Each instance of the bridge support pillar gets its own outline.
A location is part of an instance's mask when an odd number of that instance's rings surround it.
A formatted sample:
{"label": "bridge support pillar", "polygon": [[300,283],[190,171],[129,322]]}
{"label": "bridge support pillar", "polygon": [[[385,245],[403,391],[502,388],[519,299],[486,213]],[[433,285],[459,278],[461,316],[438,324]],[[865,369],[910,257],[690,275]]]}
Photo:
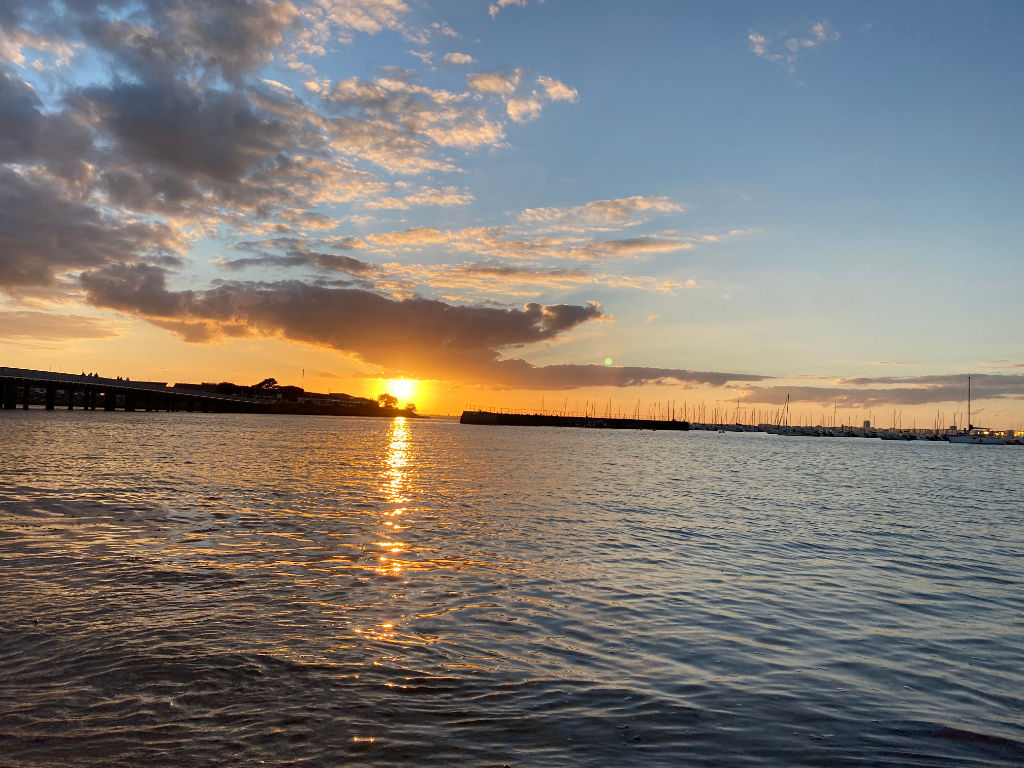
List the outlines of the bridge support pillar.
{"label": "bridge support pillar", "polygon": [[65,390],[67,398],[67,410],[73,410],[74,406],[74,401],[75,391],[74,387],[67,385],[69,386],[65,386]]}
{"label": "bridge support pillar", "polygon": [[22,408],[28,411],[30,403],[30,394],[32,388],[28,380],[24,380],[22,383],[23,385]]}
{"label": "bridge support pillar", "polygon": [[56,386],[52,383],[46,383],[45,406],[45,410],[54,410],[56,398]]}
{"label": "bridge support pillar", "polygon": [[136,408],[136,400],[134,392],[125,389],[124,396],[124,410],[127,412],[134,412]]}
{"label": "bridge support pillar", "polygon": [[2,404],[4,409],[12,409],[16,407],[16,381],[5,379],[3,383],[2,398]]}
{"label": "bridge support pillar", "polygon": [[114,411],[116,404],[116,393],[110,389],[104,390],[104,411]]}

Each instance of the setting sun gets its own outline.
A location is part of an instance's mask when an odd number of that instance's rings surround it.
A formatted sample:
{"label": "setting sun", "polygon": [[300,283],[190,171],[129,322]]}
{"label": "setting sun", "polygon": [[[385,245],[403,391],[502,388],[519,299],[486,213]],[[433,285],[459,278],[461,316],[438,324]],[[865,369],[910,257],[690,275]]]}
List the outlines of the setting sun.
{"label": "setting sun", "polygon": [[414,396],[416,389],[417,381],[408,379],[393,379],[384,381],[386,392],[404,401]]}

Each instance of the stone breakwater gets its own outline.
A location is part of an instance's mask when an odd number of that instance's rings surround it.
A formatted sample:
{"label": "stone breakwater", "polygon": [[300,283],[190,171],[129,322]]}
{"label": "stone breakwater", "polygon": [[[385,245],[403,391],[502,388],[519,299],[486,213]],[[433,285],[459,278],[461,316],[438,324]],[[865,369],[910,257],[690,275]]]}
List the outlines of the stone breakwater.
{"label": "stone breakwater", "polygon": [[687,431],[691,428],[687,421],[624,418],[604,418],[592,416],[568,416],[544,414],[509,413],[465,410],[460,418],[460,423],[465,424],[518,426],[540,426],[606,429],[634,429]]}

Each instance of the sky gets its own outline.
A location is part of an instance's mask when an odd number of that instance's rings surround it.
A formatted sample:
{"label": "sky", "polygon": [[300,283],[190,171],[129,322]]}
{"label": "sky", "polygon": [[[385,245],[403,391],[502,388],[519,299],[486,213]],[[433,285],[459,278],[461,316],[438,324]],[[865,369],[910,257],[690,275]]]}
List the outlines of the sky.
{"label": "sky", "polygon": [[972,375],[972,422],[998,428],[1024,425],[1024,193],[1024,53],[1019,43],[1024,7],[1020,2],[720,2],[575,0],[4,0],[0,13],[0,364],[173,382],[277,380],[311,390],[377,396],[397,380],[422,413],[458,413],[464,408],[518,408],[774,420],[788,397],[793,421],[930,427],[966,422],[967,376]]}

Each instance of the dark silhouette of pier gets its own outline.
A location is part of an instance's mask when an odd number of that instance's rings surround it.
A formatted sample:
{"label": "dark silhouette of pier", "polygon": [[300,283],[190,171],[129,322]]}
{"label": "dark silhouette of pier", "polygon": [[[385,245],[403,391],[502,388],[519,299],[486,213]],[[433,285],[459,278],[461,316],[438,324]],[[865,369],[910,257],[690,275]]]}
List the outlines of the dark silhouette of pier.
{"label": "dark silhouette of pier", "polygon": [[28,408],[32,405],[43,405],[48,411],[57,408],[113,411],[118,409],[126,411],[171,411],[262,412],[268,410],[267,399],[176,389],[159,382],[133,382],[127,379],[101,377],[97,375],[60,373],[5,367],[0,367],[0,401],[3,409]]}

